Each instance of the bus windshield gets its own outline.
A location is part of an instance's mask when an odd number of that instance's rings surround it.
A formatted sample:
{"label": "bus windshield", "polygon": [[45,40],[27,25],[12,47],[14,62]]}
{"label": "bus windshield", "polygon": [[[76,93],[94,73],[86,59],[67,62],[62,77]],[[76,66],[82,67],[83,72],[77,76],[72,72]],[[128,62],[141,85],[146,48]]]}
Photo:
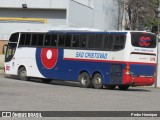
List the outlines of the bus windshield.
{"label": "bus windshield", "polygon": [[155,48],[156,46],[156,36],[157,35],[148,33],[136,32],[131,32],[131,42],[134,47],[138,47],[149,48]]}

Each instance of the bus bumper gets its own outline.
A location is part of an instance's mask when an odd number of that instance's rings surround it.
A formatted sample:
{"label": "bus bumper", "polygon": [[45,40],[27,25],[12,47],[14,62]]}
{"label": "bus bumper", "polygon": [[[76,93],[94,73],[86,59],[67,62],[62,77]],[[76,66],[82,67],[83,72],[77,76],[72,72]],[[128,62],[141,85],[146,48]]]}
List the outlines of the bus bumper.
{"label": "bus bumper", "polygon": [[124,85],[139,86],[150,86],[154,84],[155,82],[156,77],[134,77],[130,75],[126,75],[126,73],[123,77],[123,83]]}

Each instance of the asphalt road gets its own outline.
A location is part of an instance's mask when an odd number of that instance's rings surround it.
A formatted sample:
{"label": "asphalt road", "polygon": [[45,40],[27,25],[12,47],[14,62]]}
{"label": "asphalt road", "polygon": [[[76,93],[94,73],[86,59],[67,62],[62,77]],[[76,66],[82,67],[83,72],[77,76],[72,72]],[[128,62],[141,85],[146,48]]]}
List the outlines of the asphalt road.
{"label": "asphalt road", "polygon": [[4,78],[1,74],[0,79],[0,111],[160,111],[160,89],[156,88],[146,87],[138,87],[130,88],[126,91],[121,91],[117,89],[113,90],[103,89],[99,90],[90,88],[91,89],[84,88],[80,88],[78,83],[72,82],[58,81],[54,81],[50,84],[45,84],[38,80],[25,81],[21,81],[15,78]]}

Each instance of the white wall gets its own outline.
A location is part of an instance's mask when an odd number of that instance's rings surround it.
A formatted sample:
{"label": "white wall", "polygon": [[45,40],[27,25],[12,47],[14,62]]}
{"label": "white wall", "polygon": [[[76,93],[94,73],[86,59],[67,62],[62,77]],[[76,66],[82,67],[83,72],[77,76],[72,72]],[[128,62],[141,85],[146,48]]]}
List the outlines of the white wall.
{"label": "white wall", "polygon": [[95,26],[93,27],[98,28],[104,30],[117,30],[118,26],[118,12],[119,8],[118,5],[118,0],[95,0],[94,9],[95,7],[95,16],[94,20],[95,18],[94,24]]}
{"label": "white wall", "polygon": [[94,9],[92,9],[92,8],[85,5],[81,4],[78,2],[71,0],[69,4],[69,7],[67,13],[68,18],[67,19],[67,24],[68,26],[81,27],[86,27],[93,28],[94,26]]}

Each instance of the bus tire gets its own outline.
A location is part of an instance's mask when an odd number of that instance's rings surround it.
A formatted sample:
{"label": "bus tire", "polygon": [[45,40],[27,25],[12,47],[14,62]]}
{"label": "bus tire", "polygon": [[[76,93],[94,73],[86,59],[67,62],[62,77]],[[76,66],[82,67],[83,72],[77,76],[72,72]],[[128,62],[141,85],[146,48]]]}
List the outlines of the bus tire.
{"label": "bus tire", "polygon": [[43,83],[49,84],[52,80],[50,79],[41,79]]}
{"label": "bus tire", "polygon": [[21,67],[18,71],[18,76],[20,80],[23,80],[26,81],[30,79],[27,77],[27,72],[25,68],[26,67]]}
{"label": "bus tire", "polygon": [[80,83],[80,86],[83,88],[87,88],[91,87],[91,83],[90,76],[89,77],[88,73],[84,72],[80,74],[78,79]]}
{"label": "bus tire", "polygon": [[127,85],[122,85],[118,86],[120,90],[126,90],[130,87]]}
{"label": "bus tire", "polygon": [[103,80],[101,74],[97,73],[93,76],[92,83],[92,84],[95,89],[99,89],[103,88]]}

